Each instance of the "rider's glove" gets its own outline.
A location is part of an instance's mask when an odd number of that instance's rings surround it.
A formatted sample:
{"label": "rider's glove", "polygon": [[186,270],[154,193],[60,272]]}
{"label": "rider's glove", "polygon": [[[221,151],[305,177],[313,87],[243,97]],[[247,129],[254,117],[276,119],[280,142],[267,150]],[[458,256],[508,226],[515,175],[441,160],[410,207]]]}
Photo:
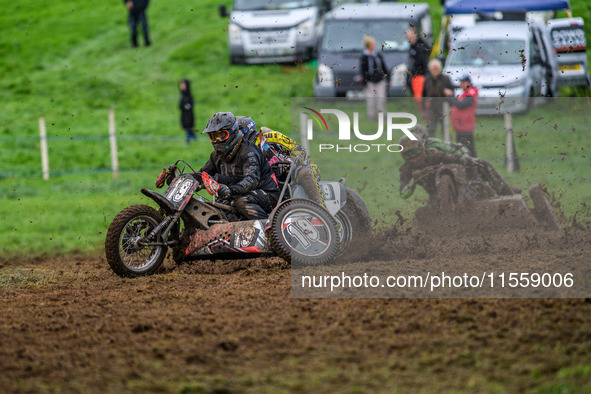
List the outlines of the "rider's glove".
{"label": "rider's glove", "polygon": [[229,187],[227,185],[223,184],[219,184],[219,188],[217,192],[218,197],[223,199],[231,196],[231,191]]}
{"label": "rider's glove", "polygon": [[284,165],[280,164],[276,164],[272,166],[272,169],[276,177],[279,178],[286,172],[286,169]]}
{"label": "rider's glove", "polygon": [[171,185],[175,178],[175,173],[173,172],[168,172],[166,175],[165,180],[167,185]]}
{"label": "rider's glove", "polygon": [[202,184],[202,173],[200,172],[193,172],[191,173],[190,173],[196,181],[200,184]]}
{"label": "rider's glove", "polygon": [[400,191],[400,195],[402,199],[408,199],[414,192],[416,185],[415,179],[411,179],[409,183],[404,186]]}
{"label": "rider's glove", "polygon": [[176,177],[176,171],[178,168],[176,165],[172,164],[171,166],[170,164],[167,170],[167,173],[165,178],[167,185],[170,185]]}

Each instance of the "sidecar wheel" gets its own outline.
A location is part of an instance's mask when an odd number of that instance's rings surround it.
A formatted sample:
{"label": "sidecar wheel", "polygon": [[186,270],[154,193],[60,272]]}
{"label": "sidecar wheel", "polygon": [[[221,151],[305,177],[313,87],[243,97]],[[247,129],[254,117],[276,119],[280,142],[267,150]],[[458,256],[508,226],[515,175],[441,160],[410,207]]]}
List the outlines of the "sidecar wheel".
{"label": "sidecar wheel", "polygon": [[350,219],[353,230],[353,239],[355,240],[360,237],[367,237],[372,230],[371,219],[367,206],[359,194],[352,189],[347,188],[347,202],[343,208],[345,212]]}
{"label": "sidecar wheel", "polygon": [[327,211],[317,204],[308,200],[298,199],[289,201],[279,207],[274,216],[269,233],[269,241],[272,249],[286,261],[296,265],[321,265],[329,263],[335,258],[339,248],[339,236],[337,232],[335,220]]}
{"label": "sidecar wheel", "polygon": [[368,209],[362,198],[353,190],[347,187],[347,201],[343,208],[336,214],[337,227],[340,237],[340,254],[345,253],[351,244],[356,245],[362,240],[367,240],[367,237],[370,236],[372,229],[371,221]]}
{"label": "sidecar wheel", "polygon": [[140,241],[150,233],[164,218],[154,209],[145,205],[133,205],[120,212],[113,220],[107,232],[105,247],[106,258],[110,266],[116,274],[122,277],[135,277],[154,274],[161,266],[165,257],[167,248],[163,246],[142,246]]}

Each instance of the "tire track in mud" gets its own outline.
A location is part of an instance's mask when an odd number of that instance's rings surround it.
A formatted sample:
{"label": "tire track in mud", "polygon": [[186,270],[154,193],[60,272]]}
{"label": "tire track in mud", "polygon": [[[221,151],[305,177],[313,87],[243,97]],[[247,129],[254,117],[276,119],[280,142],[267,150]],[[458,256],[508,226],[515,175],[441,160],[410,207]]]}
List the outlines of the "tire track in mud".
{"label": "tire track in mud", "polygon": [[[173,261],[165,261],[165,273],[134,279],[118,278],[108,267],[104,257],[65,257],[0,260],[0,277],[14,276],[14,282],[0,285],[0,305],[4,318],[0,320],[0,386],[5,392],[42,391],[49,386],[58,391],[153,391],[156,386],[169,393],[192,389],[203,391],[348,391],[353,387],[382,391],[417,391],[466,390],[469,381],[471,390],[488,391],[499,386],[524,392],[555,383],[583,389],[588,382],[584,375],[566,373],[591,363],[591,335],[587,328],[591,320],[591,303],[586,300],[440,299],[290,299],[290,271],[283,261],[275,257],[236,261],[196,262],[175,267]],[[543,249],[552,260],[568,261],[581,252],[562,244],[560,237],[555,242],[559,249]],[[417,257],[424,252],[409,248],[404,254]],[[570,246],[584,242],[572,233]],[[519,258],[531,258],[525,252]]]}

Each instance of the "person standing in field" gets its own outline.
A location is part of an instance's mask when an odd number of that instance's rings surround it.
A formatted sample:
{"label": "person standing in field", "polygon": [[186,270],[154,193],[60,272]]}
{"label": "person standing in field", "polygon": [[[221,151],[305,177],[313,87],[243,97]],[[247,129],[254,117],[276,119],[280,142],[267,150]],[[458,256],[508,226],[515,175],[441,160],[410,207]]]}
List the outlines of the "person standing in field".
{"label": "person standing in field", "polygon": [[469,75],[465,75],[460,80],[460,87],[464,92],[456,98],[453,96],[453,92],[450,88],[445,90],[446,96],[450,96],[450,102],[452,106],[451,117],[451,121],[456,134],[456,142],[462,144],[468,148],[471,157],[476,157],[473,133],[476,125],[475,118],[475,114],[477,106],[478,89],[472,85],[471,80]]}
{"label": "person standing in field", "polygon": [[191,140],[196,140],[197,138],[194,132],[195,119],[194,114],[194,102],[191,91],[190,86],[190,81],[187,79],[183,79],[179,82],[179,86],[181,93],[181,98],[179,103],[179,107],[181,112],[181,123],[182,127],[186,132],[186,141],[187,145],[190,144]]}
{"label": "person standing in field", "polygon": [[428,68],[429,54],[431,50],[427,44],[420,38],[417,29],[414,27],[410,27],[406,32],[406,37],[410,44],[409,53],[409,59],[408,80],[407,85],[410,89],[416,103],[420,106],[425,76]]}
{"label": "person standing in field", "polygon": [[138,47],[137,30],[137,25],[141,24],[145,45],[148,46],[152,43],[149,38],[149,31],[146,10],[149,4],[149,0],[122,0],[129,11],[128,22],[131,33],[131,43],[134,48]]}
{"label": "person standing in field", "polygon": [[432,59],[428,64],[429,75],[424,80],[422,104],[423,117],[427,122],[428,133],[430,138],[436,137],[435,136],[438,125],[443,123],[443,102],[446,95],[446,89],[452,90],[453,88],[451,81],[447,75],[442,74],[442,63],[437,59]]}
{"label": "person standing in field", "polygon": [[375,39],[366,35],[363,38],[365,49],[360,59],[361,67],[361,76],[366,99],[367,111],[368,119],[373,122],[377,120],[376,111],[384,115],[386,111],[387,84],[388,70],[381,53],[376,51],[376,43]]}

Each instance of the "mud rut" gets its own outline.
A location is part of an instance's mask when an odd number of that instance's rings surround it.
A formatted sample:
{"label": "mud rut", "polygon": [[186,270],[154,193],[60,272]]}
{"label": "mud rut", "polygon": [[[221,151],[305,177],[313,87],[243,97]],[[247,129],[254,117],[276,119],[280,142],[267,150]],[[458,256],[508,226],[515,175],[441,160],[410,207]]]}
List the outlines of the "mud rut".
{"label": "mud rut", "polygon": [[[61,258],[45,258],[0,260],[0,272],[5,279],[0,288],[0,392],[122,392],[183,392],[304,391],[339,392],[357,389],[387,392],[394,390],[431,392],[440,390],[515,391],[562,387],[589,390],[588,367],[591,363],[591,300],[585,299],[290,299],[290,270],[279,258],[187,264],[174,269],[172,261],[165,261],[165,272],[147,278],[122,279],[111,273],[103,256],[89,257],[68,256]],[[571,229],[561,235],[517,236],[510,234],[453,242],[423,238],[418,249],[409,242],[417,237],[398,233],[396,260],[436,257],[453,251],[457,259],[475,260],[479,254],[522,260],[545,258],[565,262],[591,263],[591,230]],[[386,246],[374,251],[373,259],[391,257]],[[363,262],[363,256],[352,256]]]}

